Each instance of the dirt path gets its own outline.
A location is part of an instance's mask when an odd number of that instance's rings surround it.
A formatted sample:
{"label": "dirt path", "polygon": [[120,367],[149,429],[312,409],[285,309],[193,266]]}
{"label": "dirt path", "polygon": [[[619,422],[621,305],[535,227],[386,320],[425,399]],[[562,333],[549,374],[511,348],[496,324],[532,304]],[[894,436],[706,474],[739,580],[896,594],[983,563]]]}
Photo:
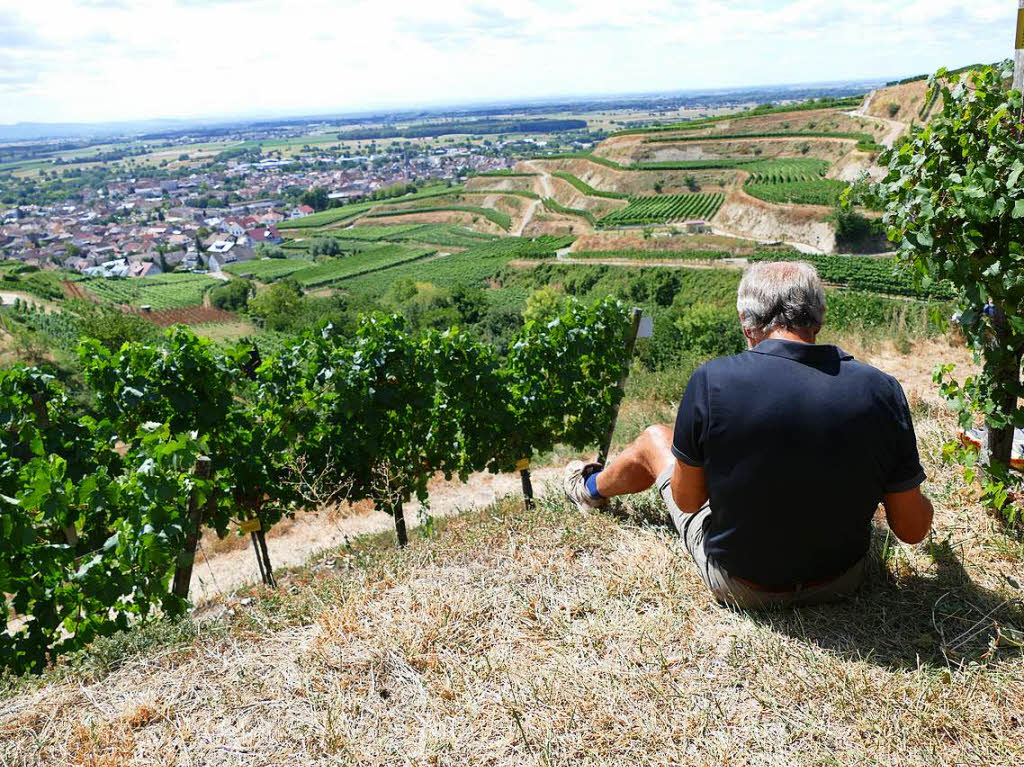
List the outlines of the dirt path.
{"label": "dirt path", "polygon": [[0,305],[13,305],[17,299],[22,303],[44,308],[47,313],[59,311],[61,310],[57,304],[38,297],[29,293],[13,291],[0,291]]}
{"label": "dirt path", "polygon": [[543,204],[543,199],[555,197],[549,174],[544,169],[537,166],[530,161],[525,161],[523,165],[539,176],[539,180],[542,188],[542,198],[531,203],[518,225],[511,233],[514,236],[521,236],[539,209]]}
{"label": "dirt path", "polygon": [[866,97],[862,105],[855,110],[843,114],[855,118],[867,119],[886,126],[888,130],[885,136],[881,139],[879,143],[886,147],[892,147],[897,139],[906,131],[907,125],[901,122],[868,114],[868,110],[877,92],[872,90]]}
{"label": "dirt path", "polygon": [[[276,526],[266,539],[272,565],[276,568],[297,566],[303,564],[320,552],[343,545],[346,540],[356,536],[393,530],[392,517],[370,510],[350,508],[336,512],[325,511],[301,513],[295,519]],[[251,546],[243,539],[227,540],[228,550],[214,552],[215,539],[204,535],[194,569],[190,597],[195,604],[199,605],[219,595],[259,581],[259,574]],[[521,492],[521,479],[516,475],[473,474],[466,483],[439,481],[431,483],[430,516],[445,517],[466,510],[490,505],[504,496]],[[558,487],[562,468],[537,468],[531,473],[535,491],[538,496]],[[421,504],[406,504],[405,513],[408,527],[414,530],[420,523]]]}

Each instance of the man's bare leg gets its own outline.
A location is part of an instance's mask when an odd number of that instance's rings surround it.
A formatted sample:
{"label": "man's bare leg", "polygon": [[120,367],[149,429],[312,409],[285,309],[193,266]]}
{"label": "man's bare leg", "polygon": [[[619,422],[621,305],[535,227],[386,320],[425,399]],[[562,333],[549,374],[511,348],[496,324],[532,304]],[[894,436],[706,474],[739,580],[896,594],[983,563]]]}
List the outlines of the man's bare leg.
{"label": "man's bare leg", "polygon": [[599,494],[605,498],[638,493],[651,488],[660,475],[675,464],[675,459],[671,451],[673,433],[670,427],[663,425],[654,425],[649,427],[598,474],[596,481]]}

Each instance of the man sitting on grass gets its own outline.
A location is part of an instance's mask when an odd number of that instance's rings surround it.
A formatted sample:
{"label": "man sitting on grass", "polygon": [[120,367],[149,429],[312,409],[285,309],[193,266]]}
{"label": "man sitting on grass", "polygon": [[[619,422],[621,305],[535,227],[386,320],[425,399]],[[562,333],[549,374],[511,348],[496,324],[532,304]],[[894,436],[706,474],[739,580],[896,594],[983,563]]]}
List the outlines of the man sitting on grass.
{"label": "man sitting on grass", "polygon": [[921,541],[930,529],[934,509],[919,488],[926,477],[920,465],[911,415],[899,382],[831,345],[815,345],[825,314],[825,291],[814,267],[803,262],[759,263],[746,272],[739,287],[737,307],[749,350],[737,356],[713,360],[696,369],[686,388],[674,427],[654,425],[605,467],[575,461],[566,469],[565,494],[582,509],[602,506],[612,497],[640,492],[656,485],[705,583],[719,601],[741,607],[808,604],[833,600],[854,592],[862,582],[870,540],[871,520],[880,502],[884,504],[889,525],[898,538],[911,544]]}

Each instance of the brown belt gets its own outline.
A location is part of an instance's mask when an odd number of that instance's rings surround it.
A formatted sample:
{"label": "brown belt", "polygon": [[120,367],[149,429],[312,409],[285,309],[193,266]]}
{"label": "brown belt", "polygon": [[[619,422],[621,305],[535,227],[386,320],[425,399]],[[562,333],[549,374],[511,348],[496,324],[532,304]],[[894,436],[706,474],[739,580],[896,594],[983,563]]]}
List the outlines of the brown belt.
{"label": "brown belt", "polygon": [[733,576],[734,580],[752,590],[760,593],[777,594],[789,594],[815,587],[825,585],[837,579],[835,577],[808,581],[789,586],[781,587],[770,587],[762,585],[741,577]]}

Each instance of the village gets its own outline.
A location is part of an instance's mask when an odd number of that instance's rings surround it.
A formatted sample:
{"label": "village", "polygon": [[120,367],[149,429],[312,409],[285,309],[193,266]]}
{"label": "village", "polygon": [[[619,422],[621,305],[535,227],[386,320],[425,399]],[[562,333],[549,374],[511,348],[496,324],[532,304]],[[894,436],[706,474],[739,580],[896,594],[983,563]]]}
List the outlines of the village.
{"label": "village", "polygon": [[[0,257],[43,269],[72,269],[90,277],[136,278],[174,271],[218,271],[223,264],[254,259],[261,244],[278,244],[282,239],[276,227],[283,221],[304,217],[327,208],[371,198],[393,187],[419,183],[429,179],[439,181],[459,179],[475,173],[506,169],[515,162],[499,151],[505,146],[488,143],[478,147],[469,144],[432,148],[390,146],[387,151],[357,156],[314,149],[293,157],[261,156],[258,150],[195,168],[193,163],[150,175],[110,174],[108,179],[59,203],[19,205],[0,210]],[[303,202],[303,198],[315,198],[316,206]]]}

